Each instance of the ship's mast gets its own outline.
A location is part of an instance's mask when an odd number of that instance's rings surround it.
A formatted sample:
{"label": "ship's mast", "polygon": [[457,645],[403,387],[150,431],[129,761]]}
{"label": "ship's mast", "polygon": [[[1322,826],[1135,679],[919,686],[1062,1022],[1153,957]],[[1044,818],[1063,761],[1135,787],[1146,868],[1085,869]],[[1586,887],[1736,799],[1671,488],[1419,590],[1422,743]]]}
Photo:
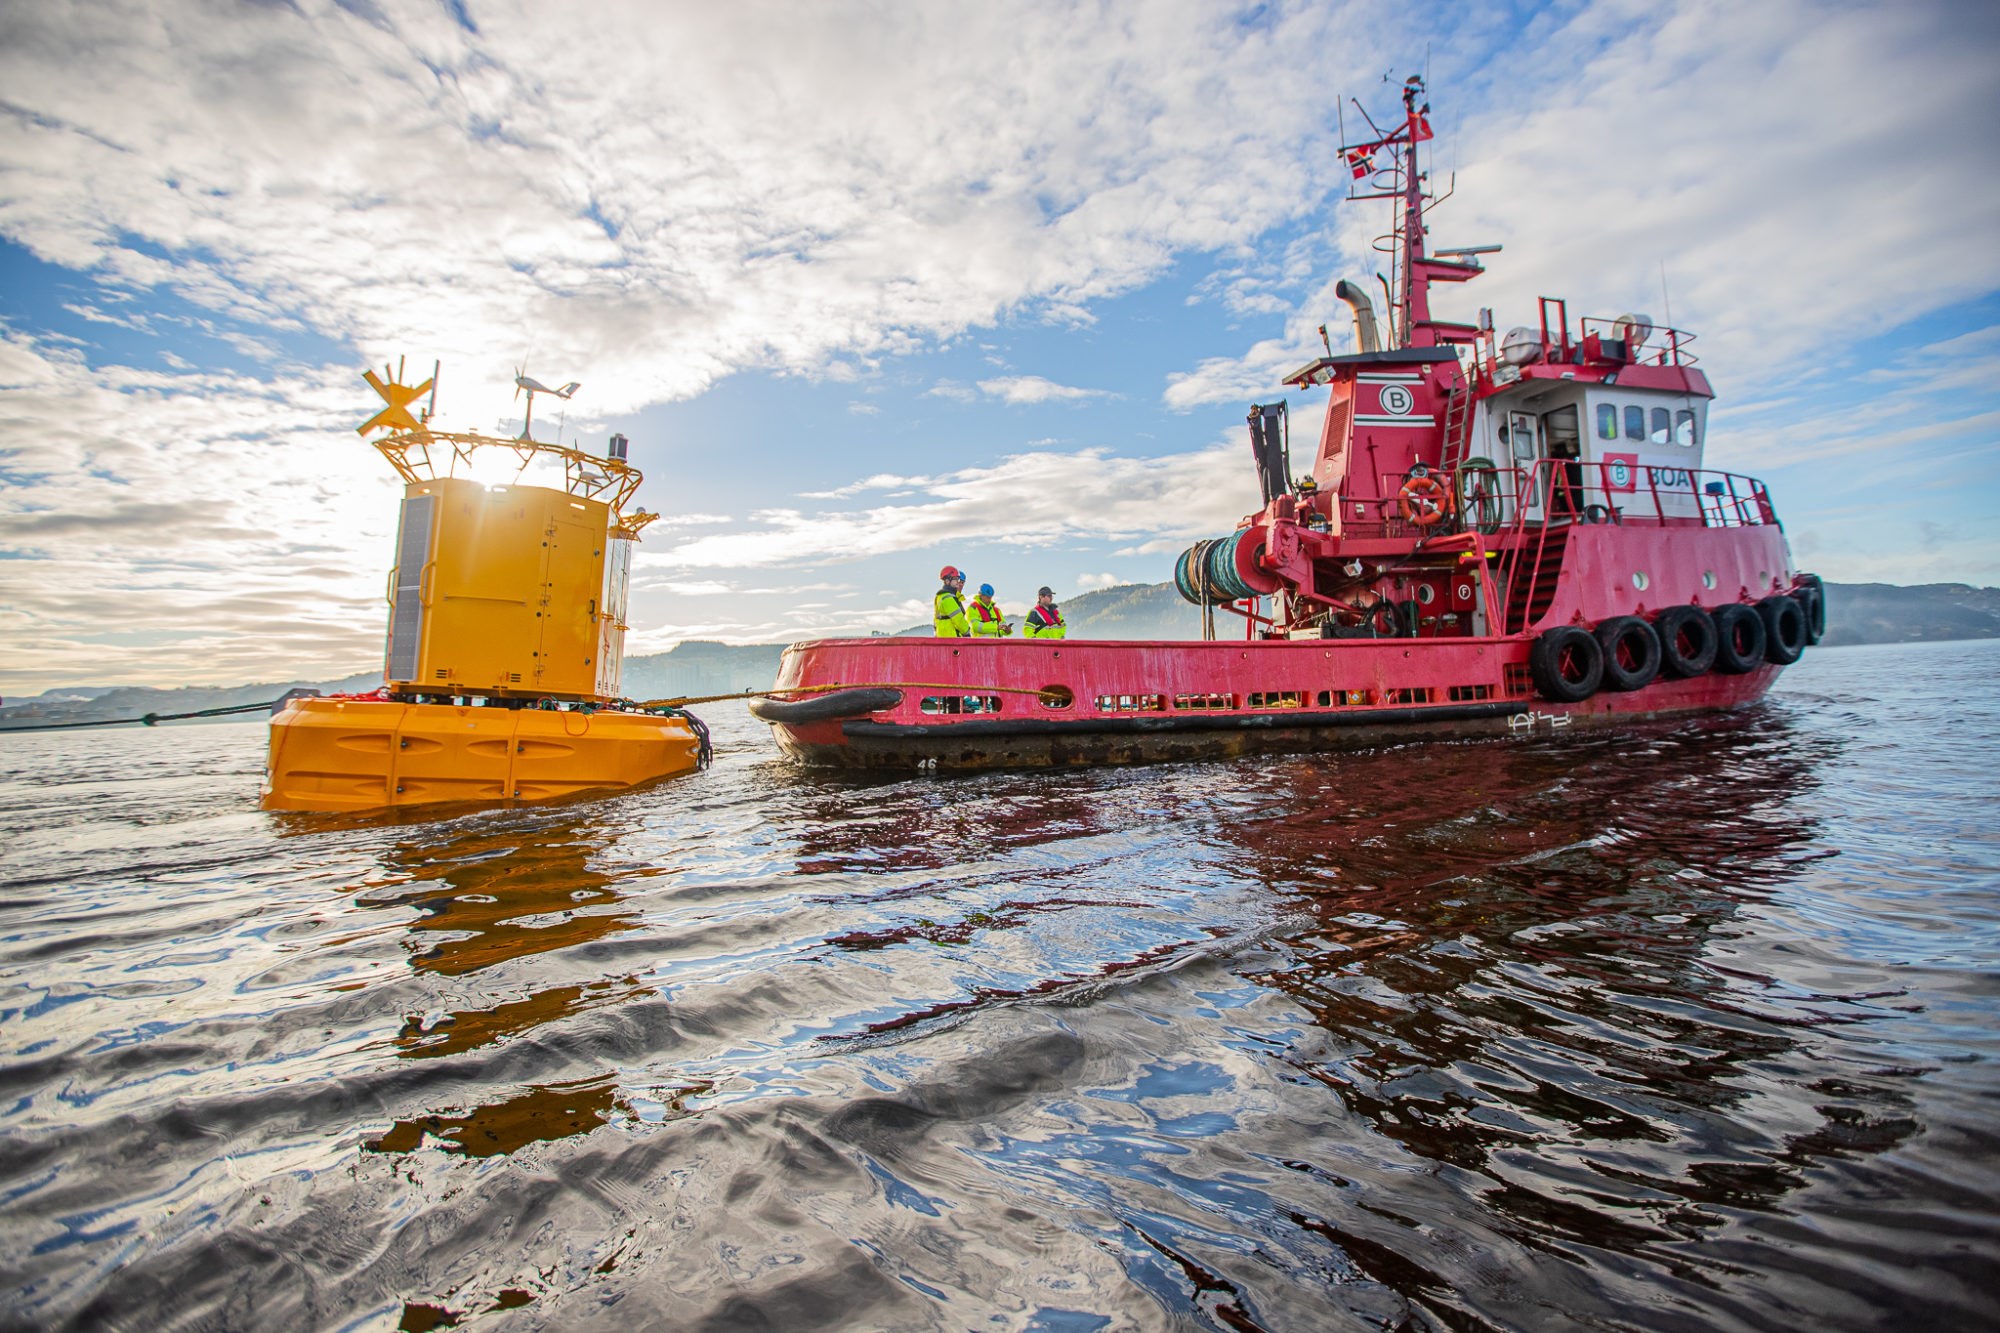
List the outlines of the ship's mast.
{"label": "ship's mast", "polygon": [[1433,281],[1465,281],[1482,271],[1476,263],[1467,262],[1466,256],[1498,247],[1456,252],[1457,258],[1432,258],[1426,253],[1424,219],[1427,198],[1418,145],[1433,137],[1423,79],[1412,75],[1403,85],[1404,119],[1387,130],[1375,123],[1358,101],[1355,105],[1375,137],[1365,142],[1343,146],[1341,152],[1356,181],[1376,175],[1375,160],[1385,149],[1392,154],[1393,183],[1385,188],[1348,196],[1350,200],[1383,199],[1400,202],[1401,213],[1391,231],[1376,239],[1376,248],[1391,255],[1391,276],[1382,279],[1389,323],[1388,342],[1395,348],[1431,347],[1447,343],[1471,341],[1477,331],[1467,326],[1436,324],[1430,312],[1428,289]]}
{"label": "ship's mast", "polygon": [[1418,161],[1418,142],[1430,136],[1428,121],[1429,104],[1417,105],[1424,88],[1420,79],[1414,75],[1404,84],[1405,122],[1402,132],[1407,138],[1403,191],[1404,215],[1401,223],[1403,259],[1401,317],[1399,323],[1399,346],[1413,346],[1413,330],[1429,322],[1428,297],[1428,276],[1423,272],[1424,244],[1422,179]]}

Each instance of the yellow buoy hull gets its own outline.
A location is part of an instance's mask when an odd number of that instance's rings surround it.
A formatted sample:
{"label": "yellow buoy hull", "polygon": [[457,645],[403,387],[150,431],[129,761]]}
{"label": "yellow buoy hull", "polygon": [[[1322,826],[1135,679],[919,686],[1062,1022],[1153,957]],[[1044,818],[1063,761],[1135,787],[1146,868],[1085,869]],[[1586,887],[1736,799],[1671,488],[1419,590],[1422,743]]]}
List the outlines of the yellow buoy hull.
{"label": "yellow buoy hull", "polygon": [[272,718],[263,809],[294,811],[351,811],[452,801],[536,801],[592,790],[617,790],[697,768],[702,743],[685,718],[610,711],[590,713],[300,697]]}

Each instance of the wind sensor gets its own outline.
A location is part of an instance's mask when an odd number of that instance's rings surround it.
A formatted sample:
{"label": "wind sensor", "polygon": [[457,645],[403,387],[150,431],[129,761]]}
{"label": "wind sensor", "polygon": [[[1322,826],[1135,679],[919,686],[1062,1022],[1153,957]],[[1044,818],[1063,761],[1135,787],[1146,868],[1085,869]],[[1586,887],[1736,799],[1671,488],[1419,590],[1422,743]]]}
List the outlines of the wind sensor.
{"label": "wind sensor", "polygon": [[532,415],[534,396],[539,392],[567,401],[580,386],[580,382],[570,381],[560,388],[551,388],[525,375],[523,368],[517,367],[515,382],[517,390],[516,401],[524,391],[528,398],[521,439],[532,439]]}

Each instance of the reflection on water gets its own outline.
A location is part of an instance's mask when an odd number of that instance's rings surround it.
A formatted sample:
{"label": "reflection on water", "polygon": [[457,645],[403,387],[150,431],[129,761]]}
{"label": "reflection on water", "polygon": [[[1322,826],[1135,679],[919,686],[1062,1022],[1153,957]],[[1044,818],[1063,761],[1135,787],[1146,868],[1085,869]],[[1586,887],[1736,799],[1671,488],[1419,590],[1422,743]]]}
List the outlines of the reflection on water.
{"label": "reflection on water", "polygon": [[625,978],[549,988],[522,1000],[502,1003],[483,1010],[456,1011],[435,1019],[416,1014],[407,1018],[395,1040],[407,1058],[432,1058],[452,1055],[507,1038],[593,1007],[620,1003],[647,991],[632,978]]}
{"label": "reflection on water", "polygon": [[398,1121],[387,1134],[366,1143],[366,1150],[379,1153],[409,1153],[421,1147],[427,1137],[450,1150],[473,1158],[510,1154],[531,1143],[557,1140],[586,1132],[610,1120],[617,1097],[613,1081],[608,1077],[531,1089],[502,1103],[480,1107],[463,1116],[428,1115],[415,1120]]}
{"label": "reflection on water", "polygon": [[260,736],[246,727],[118,737],[0,750],[0,808],[33,831],[0,851],[0,1192],[11,1305],[27,1322],[426,1327],[526,1319],[533,1326],[1159,1328],[1864,1327],[1911,1315],[1969,1327],[1990,1308],[2000,1257],[2000,1136],[1992,1127],[2000,935],[1989,790],[1930,760],[1932,695],[1953,701],[1959,747],[2000,742],[2000,704],[1974,687],[2000,660],[1992,645],[1810,654],[1769,704],[1736,716],[1601,735],[1152,768],[898,780],[808,776],[773,760],[756,723],[719,716],[720,763],[705,776],[626,797],[412,820],[276,818],[252,812]]}
{"label": "reflection on water", "polygon": [[410,908],[421,914],[408,925],[421,949],[412,960],[415,967],[448,975],[467,973],[525,956],[578,946],[631,928],[631,915],[607,910],[621,900],[610,876],[590,868],[590,856],[602,850],[586,828],[574,825],[537,829],[533,845],[522,845],[518,829],[474,830],[435,846],[419,840],[399,841],[387,859],[407,876],[393,888],[366,892],[356,900],[363,907]]}

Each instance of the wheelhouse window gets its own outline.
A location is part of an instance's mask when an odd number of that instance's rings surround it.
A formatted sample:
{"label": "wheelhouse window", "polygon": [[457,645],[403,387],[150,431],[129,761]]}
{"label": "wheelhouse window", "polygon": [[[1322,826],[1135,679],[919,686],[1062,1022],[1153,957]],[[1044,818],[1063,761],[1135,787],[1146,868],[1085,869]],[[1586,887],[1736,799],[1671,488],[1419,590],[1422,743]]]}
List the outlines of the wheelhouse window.
{"label": "wheelhouse window", "polygon": [[1659,445],[1665,445],[1670,441],[1671,422],[1669,409],[1661,408],[1652,408],[1650,442]]}
{"label": "wheelhouse window", "polygon": [[1617,440],[1619,430],[1617,405],[1609,403],[1603,403],[1598,406],[1597,415],[1597,433],[1599,438],[1605,440]]}
{"label": "wheelhouse window", "polygon": [[1638,406],[1627,406],[1624,410],[1624,432],[1627,439],[1642,442],[1645,438],[1645,408]]}
{"label": "wheelhouse window", "polygon": [[1675,415],[1675,423],[1674,442],[1680,446],[1691,447],[1697,443],[1694,411],[1688,409],[1681,409]]}

